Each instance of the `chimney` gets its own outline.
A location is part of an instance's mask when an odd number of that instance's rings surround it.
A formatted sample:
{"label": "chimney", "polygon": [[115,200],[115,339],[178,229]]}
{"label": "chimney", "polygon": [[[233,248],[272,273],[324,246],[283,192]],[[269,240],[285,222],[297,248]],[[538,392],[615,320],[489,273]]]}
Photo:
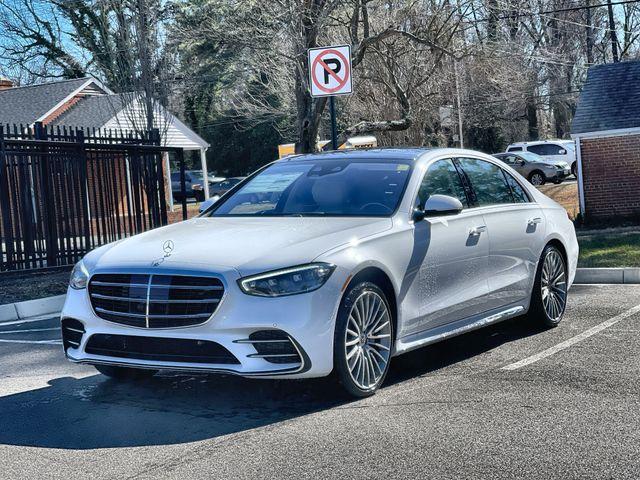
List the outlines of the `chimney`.
{"label": "chimney", "polygon": [[1,91],[13,88],[13,86],[14,86],[12,81],[8,79],[0,77],[0,91]]}

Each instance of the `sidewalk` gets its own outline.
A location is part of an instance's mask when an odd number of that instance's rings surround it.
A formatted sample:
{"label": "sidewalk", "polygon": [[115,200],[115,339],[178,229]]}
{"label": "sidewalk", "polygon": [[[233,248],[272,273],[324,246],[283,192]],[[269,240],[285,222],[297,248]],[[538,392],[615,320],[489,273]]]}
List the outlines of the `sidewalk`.
{"label": "sidewalk", "polygon": [[62,311],[66,294],[48,297],[38,299],[0,305],[0,323],[42,316],[48,314],[55,315]]}

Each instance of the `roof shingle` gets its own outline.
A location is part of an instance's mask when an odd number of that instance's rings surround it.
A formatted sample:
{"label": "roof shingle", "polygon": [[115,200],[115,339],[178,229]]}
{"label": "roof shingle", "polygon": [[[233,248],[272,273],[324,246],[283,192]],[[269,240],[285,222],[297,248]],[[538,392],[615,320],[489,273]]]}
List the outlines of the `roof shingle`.
{"label": "roof shingle", "polygon": [[90,78],[81,78],[45,84],[11,88],[0,92],[0,124],[6,123],[13,124],[32,124],[88,81]]}
{"label": "roof shingle", "polygon": [[575,134],[640,127],[640,60],[593,66],[589,68],[587,80],[581,92],[576,112],[572,124],[571,133]]}
{"label": "roof shingle", "polygon": [[82,126],[88,128],[101,128],[111,119],[118,114],[131,99],[131,94],[113,94],[109,95],[91,96],[86,98],[74,105],[55,119],[52,123],[54,125]]}

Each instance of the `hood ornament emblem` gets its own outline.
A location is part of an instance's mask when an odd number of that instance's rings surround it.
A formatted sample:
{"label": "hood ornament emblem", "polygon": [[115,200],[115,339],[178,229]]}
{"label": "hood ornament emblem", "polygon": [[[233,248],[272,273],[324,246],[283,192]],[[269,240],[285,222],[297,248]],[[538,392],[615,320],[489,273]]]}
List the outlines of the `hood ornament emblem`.
{"label": "hood ornament emblem", "polygon": [[166,257],[167,256],[170,255],[174,249],[174,243],[172,240],[169,240],[165,241],[162,247]]}
{"label": "hood ornament emblem", "polygon": [[167,240],[162,244],[162,249],[164,253],[163,257],[157,259],[152,262],[152,266],[158,266],[162,263],[163,263],[165,259],[169,257],[173,251],[175,247],[175,243],[171,240]]}

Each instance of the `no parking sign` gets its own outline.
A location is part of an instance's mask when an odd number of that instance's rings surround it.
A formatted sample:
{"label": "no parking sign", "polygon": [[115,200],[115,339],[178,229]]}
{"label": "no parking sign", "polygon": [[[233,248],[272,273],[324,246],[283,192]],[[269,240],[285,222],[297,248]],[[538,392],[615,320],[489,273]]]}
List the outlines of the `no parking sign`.
{"label": "no parking sign", "polygon": [[342,46],[337,46],[314,48],[308,50],[309,69],[310,79],[310,89],[312,97],[319,97],[352,94],[351,59],[351,49],[347,44]]}

